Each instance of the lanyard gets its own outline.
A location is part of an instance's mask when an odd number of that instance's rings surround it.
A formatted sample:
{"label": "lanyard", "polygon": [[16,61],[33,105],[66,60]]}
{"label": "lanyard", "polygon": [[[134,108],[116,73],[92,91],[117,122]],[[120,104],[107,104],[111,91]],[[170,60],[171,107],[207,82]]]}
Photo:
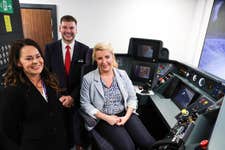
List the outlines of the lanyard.
{"label": "lanyard", "polygon": [[47,102],[48,102],[48,99],[46,87],[44,82],[42,80],[43,93],[42,95]]}

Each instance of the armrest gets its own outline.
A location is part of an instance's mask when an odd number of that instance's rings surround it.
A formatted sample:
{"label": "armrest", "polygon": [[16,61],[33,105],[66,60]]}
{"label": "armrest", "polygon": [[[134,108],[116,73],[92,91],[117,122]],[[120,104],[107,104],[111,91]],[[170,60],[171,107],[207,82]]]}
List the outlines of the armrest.
{"label": "armrest", "polygon": [[79,112],[83,119],[84,119],[85,123],[89,124],[87,125],[90,126],[95,126],[97,123],[97,121],[89,115],[83,111],[79,109]]}

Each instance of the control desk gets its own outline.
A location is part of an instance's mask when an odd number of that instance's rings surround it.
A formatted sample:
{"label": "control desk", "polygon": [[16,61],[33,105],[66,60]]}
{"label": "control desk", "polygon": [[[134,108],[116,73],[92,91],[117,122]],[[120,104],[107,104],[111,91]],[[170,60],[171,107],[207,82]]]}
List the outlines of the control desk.
{"label": "control desk", "polygon": [[[157,80],[157,84],[148,91],[150,92],[142,92],[138,86],[135,86],[135,89],[139,98],[139,102],[143,99],[139,97],[147,96],[149,97],[148,101],[151,101],[152,107],[155,107],[163,121],[162,122],[169,130],[165,137],[155,144],[155,149],[174,149],[178,148],[189,149],[201,148],[201,142],[205,140],[210,149],[214,149],[215,145],[224,145],[222,141],[215,144],[215,139],[221,136],[221,132],[216,131],[215,124],[222,129],[222,126],[217,125],[220,121],[225,123],[225,119],[222,119],[221,115],[225,110],[220,109],[223,103],[225,88],[222,80],[215,77],[188,66],[175,61],[167,61],[169,62],[158,63],[157,76],[154,80]],[[151,124],[155,124],[152,121]],[[158,124],[154,125],[157,126]]]}

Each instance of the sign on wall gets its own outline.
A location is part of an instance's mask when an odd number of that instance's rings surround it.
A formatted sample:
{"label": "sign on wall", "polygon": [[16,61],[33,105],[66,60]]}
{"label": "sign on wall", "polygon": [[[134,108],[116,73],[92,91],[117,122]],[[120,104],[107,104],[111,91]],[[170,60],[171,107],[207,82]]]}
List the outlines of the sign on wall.
{"label": "sign on wall", "polygon": [[0,12],[3,13],[7,13],[12,14],[13,13],[12,0],[0,0]]}

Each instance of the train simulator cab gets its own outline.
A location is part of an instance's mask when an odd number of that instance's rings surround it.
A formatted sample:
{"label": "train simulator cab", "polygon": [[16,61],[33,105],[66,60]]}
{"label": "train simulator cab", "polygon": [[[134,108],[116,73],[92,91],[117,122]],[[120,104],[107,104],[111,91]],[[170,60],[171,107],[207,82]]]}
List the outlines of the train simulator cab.
{"label": "train simulator cab", "polygon": [[[118,64],[118,68],[125,70],[129,76],[135,88],[138,100],[138,108],[137,112],[140,118],[148,130],[157,141],[153,146],[153,150],[202,150],[206,149],[211,150],[223,150],[225,146],[224,138],[225,139],[224,129],[225,125],[225,103],[224,99],[225,91],[225,80],[215,75],[213,75],[198,68],[193,67],[178,61],[169,59],[169,50],[165,48],[161,40],[131,37],[129,43],[127,53],[116,53],[115,56]],[[5,94],[1,92],[3,88],[2,80],[9,60],[8,57],[12,42],[18,39],[22,39],[23,35],[20,11],[19,1],[12,1],[14,12],[4,13],[0,12],[0,17],[4,18],[10,15],[12,28],[13,29],[10,33],[4,28],[0,27],[0,94]],[[212,39],[210,35],[206,42],[208,42],[206,48],[212,48],[214,43],[221,44],[223,48],[225,42],[220,39],[215,42],[215,39]],[[87,65],[86,70],[82,70],[84,74],[91,70],[95,69],[97,65],[84,64]],[[99,137],[98,133],[93,133],[96,138],[97,144],[101,145],[103,141],[98,141]],[[207,60],[200,63],[200,67],[206,63]],[[2,18],[1,24],[5,23]]]}
{"label": "train simulator cab", "polygon": [[216,77],[192,67],[179,62],[168,59],[169,51],[163,47],[163,42],[159,40],[132,38],[130,38],[129,49],[127,54],[116,54],[116,58],[120,68],[126,70],[132,81],[136,90],[139,103],[138,112],[142,121],[150,132],[155,137],[157,141],[153,147],[153,149],[159,149],[166,150],[185,149],[189,150],[198,149],[203,149],[204,147],[221,149],[220,147],[224,143],[218,140],[222,135],[218,128],[217,124],[223,124],[225,121],[221,116],[223,113],[224,106],[223,102],[225,90],[224,81]]}
{"label": "train simulator cab", "polygon": [[[163,41],[158,40],[135,38],[130,39],[128,54],[115,54],[118,64],[118,68],[123,69],[127,72],[133,84],[137,94],[138,102],[138,109],[137,111],[141,120],[152,135],[157,141],[153,146],[153,149],[158,150],[189,150],[198,149],[200,150],[206,148],[211,150],[218,149],[223,149],[224,144],[223,139],[224,135],[222,131],[225,124],[225,106],[223,99],[224,99],[225,87],[224,80],[195,68],[174,60],[169,60],[169,51],[165,48],[163,48]],[[96,131],[92,132],[98,148],[102,146],[102,142],[112,148]],[[84,70],[85,73],[96,68],[96,65],[90,67],[87,63],[87,70]],[[3,75],[5,70],[1,69]],[[2,68],[6,68],[6,65],[2,66]],[[0,88],[2,89],[3,85],[1,84]]]}

